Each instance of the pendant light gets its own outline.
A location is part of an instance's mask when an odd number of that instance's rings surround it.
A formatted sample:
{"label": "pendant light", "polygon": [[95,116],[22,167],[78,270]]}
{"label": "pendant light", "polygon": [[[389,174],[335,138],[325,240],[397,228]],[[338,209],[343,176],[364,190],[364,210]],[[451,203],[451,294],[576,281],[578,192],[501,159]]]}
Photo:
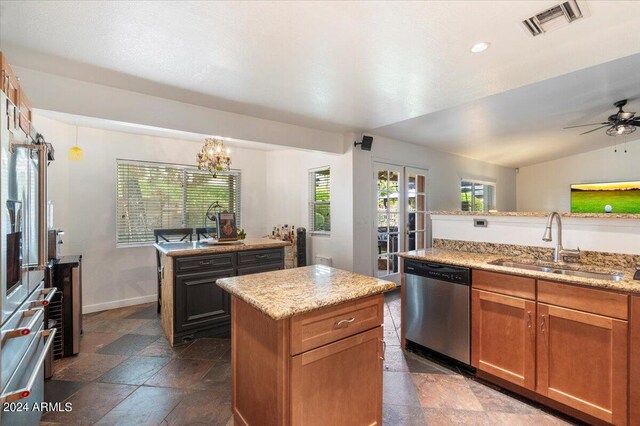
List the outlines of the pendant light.
{"label": "pendant light", "polygon": [[69,149],[68,155],[68,159],[71,161],[80,161],[83,159],[83,155],[84,155],[83,151],[78,145],[78,127],[76,123],[76,136],[75,145]]}

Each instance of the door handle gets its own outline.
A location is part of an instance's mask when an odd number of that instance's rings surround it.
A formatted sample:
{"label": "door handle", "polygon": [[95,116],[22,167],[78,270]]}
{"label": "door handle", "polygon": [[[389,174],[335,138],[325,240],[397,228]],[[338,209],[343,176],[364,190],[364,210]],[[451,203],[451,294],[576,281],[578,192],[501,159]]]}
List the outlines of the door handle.
{"label": "door handle", "polygon": [[382,356],[379,357],[380,359],[384,361],[385,359],[386,353],[386,349],[387,345],[385,340],[381,339],[380,340],[381,344],[382,342]]}
{"label": "door handle", "polygon": [[531,331],[532,326],[531,323],[531,313],[529,310],[527,314],[528,315],[527,322],[527,326],[529,331]]}
{"label": "door handle", "polygon": [[545,315],[542,315],[541,318],[541,331],[544,332],[545,330]]}
{"label": "door handle", "polygon": [[36,366],[32,372],[27,384],[22,388],[12,391],[0,395],[0,401],[1,403],[14,401],[26,398],[30,396],[35,382],[39,376],[40,371],[54,340],[57,329],[54,328],[41,331],[41,336],[47,338],[47,340],[42,351],[39,356],[37,361]]}

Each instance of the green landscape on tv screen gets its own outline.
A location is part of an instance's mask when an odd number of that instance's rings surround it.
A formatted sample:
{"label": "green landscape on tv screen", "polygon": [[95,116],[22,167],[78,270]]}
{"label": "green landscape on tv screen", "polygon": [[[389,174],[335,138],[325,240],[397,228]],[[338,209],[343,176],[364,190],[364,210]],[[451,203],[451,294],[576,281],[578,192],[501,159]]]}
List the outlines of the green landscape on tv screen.
{"label": "green landscape on tv screen", "polygon": [[575,184],[571,185],[571,213],[631,213],[640,214],[640,181],[628,181],[626,182],[594,183],[588,184]]}

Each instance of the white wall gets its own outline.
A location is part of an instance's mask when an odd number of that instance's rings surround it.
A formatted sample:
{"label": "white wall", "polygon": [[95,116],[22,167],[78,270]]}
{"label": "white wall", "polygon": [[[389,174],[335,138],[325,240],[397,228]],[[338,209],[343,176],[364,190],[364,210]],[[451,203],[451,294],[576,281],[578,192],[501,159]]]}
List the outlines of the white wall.
{"label": "white wall", "polygon": [[[428,169],[428,210],[460,210],[459,190],[461,178],[474,178],[487,181],[495,181],[497,186],[497,194],[496,198],[498,210],[507,211],[515,209],[516,203],[515,169],[498,166],[438,151],[425,147],[385,138],[374,135],[373,148],[371,152],[362,151],[358,148],[353,151],[353,189],[354,252],[353,271],[369,275],[373,274],[374,251],[372,210],[375,196],[373,192],[373,162],[377,161]],[[360,135],[346,135],[345,143],[352,140],[360,139]]]}
{"label": "white wall", "polygon": [[[432,215],[433,238],[520,245],[551,248],[555,247],[557,231],[555,221],[553,227],[553,242],[544,242],[542,238],[547,222],[547,217],[481,216],[489,223],[486,228],[473,226],[473,216],[461,215]],[[563,246],[568,249],[576,249],[615,253],[640,254],[640,219],[581,218],[577,217],[563,217],[562,221],[563,237]]]}
{"label": "white wall", "polygon": [[270,226],[281,224],[292,224],[296,226],[303,226],[309,230],[309,218],[308,173],[310,169],[327,166],[331,167],[331,223],[332,227],[330,235],[314,235],[308,232],[307,245],[307,257],[309,263],[313,263],[316,255],[331,257],[333,266],[342,269],[353,270],[353,249],[351,152],[339,155],[305,151],[285,150],[267,152],[267,196],[268,202],[266,212],[267,221]]}
{"label": "white wall", "polygon": [[[624,180],[640,180],[640,140],[636,140],[627,144],[625,153],[625,143],[617,146],[616,153],[613,146],[547,162],[520,168],[517,178],[517,211],[551,211],[570,212],[570,185],[576,183],[602,182]],[[605,136],[611,144],[615,141],[613,137]],[[617,138],[618,143],[624,138]]]}
{"label": "white wall", "polygon": [[[83,127],[79,128],[79,143],[84,151],[84,159],[78,163],[67,160],[67,151],[75,142],[75,127],[40,116],[35,116],[34,125],[56,149],[56,161],[51,164],[49,171],[50,198],[54,204],[54,225],[65,230],[63,254],[83,254],[83,301],[85,312],[154,301],[156,297],[155,253],[153,247],[116,248],[115,224],[116,220],[116,158],[187,164],[194,164],[196,154],[202,144],[197,142],[138,135]],[[241,186],[243,215],[241,224],[250,236],[261,236],[265,234],[268,222],[264,214],[256,214],[263,211],[266,204],[266,151],[233,148],[233,168],[242,170]]]}

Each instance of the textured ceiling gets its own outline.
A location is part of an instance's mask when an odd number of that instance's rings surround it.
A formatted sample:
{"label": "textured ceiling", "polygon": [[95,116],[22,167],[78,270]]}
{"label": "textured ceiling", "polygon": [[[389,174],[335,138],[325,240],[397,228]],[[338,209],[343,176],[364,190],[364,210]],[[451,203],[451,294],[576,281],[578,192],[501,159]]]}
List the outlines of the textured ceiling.
{"label": "textured ceiling", "polygon": [[[101,1],[89,2],[0,2],[0,46],[16,65],[186,102],[249,115],[333,131],[374,129],[457,106],[509,90],[637,53],[640,45],[640,1],[587,1],[592,16],[536,39],[526,35],[517,22],[556,2],[539,1],[367,2],[219,2],[169,1],[161,2]],[[410,141],[442,149],[441,143],[433,143],[427,133],[411,135]],[[491,41],[491,48],[478,56],[469,51],[471,45],[480,40]],[[407,129],[384,127],[386,135],[396,137],[407,134]],[[475,155],[468,141],[448,141],[467,146],[455,150],[466,155]]]}

